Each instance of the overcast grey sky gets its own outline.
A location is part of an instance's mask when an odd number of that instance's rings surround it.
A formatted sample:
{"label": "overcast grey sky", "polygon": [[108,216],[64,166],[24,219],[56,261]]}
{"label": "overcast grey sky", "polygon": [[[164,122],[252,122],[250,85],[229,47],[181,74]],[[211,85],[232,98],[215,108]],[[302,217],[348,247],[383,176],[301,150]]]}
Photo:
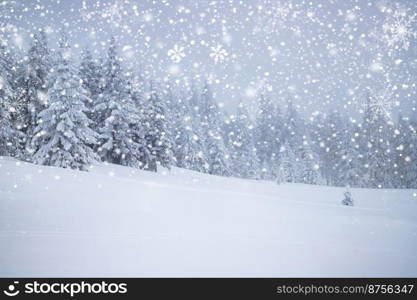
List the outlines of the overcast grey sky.
{"label": "overcast grey sky", "polygon": [[114,35],[118,41],[120,54],[124,58],[126,66],[140,67],[151,77],[161,80],[176,80],[182,84],[196,78],[206,77],[212,84],[218,100],[230,107],[240,99],[250,104],[259,93],[266,93],[279,102],[284,102],[286,97],[291,97],[309,113],[316,111],[327,111],[336,107],[357,111],[368,87],[381,97],[381,104],[389,110],[396,106],[411,108],[416,98],[417,58],[417,1],[359,1],[349,0],[293,1],[258,0],[248,1],[225,0],[213,1],[166,1],[118,0],[114,1],[92,0],[55,0],[33,1],[25,0],[5,3],[0,8],[0,18],[4,33],[11,37],[11,43],[18,47],[26,47],[30,39],[30,33],[41,28],[49,33],[51,47],[55,47],[57,32],[64,27],[68,31],[76,60],[80,49],[87,46],[103,55],[108,45],[109,36]]}

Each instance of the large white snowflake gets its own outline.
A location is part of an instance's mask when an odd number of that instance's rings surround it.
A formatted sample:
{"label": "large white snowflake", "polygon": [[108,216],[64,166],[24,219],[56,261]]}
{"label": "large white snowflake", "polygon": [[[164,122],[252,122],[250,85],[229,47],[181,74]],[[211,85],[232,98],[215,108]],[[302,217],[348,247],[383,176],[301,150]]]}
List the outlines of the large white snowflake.
{"label": "large white snowflake", "polygon": [[399,102],[394,98],[395,94],[394,94],[392,86],[388,84],[383,88],[376,90],[376,89],[369,93],[367,98],[364,104],[364,109],[369,109],[372,113],[370,117],[373,118],[379,118],[380,116],[384,116],[389,120],[391,119],[392,113],[393,108],[398,106]]}
{"label": "large white snowflake", "polygon": [[177,45],[173,45],[175,46],[167,52],[167,53],[170,58],[174,63],[179,63],[185,56],[184,49],[185,48]]}
{"label": "large white snowflake", "polygon": [[390,13],[386,19],[382,27],[382,37],[389,47],[393,47],[396,49],[402,49],[406,50],[410,47],[410,42],[412,39],[417,37],[416,24],[417,13],[412,13],[408,10],[401,10],[396,10]]}
{"label": "large white snowflake", "polygon": [[211,47],[211,52],[209,55],[214,61],[216,64],[223,61],[227,58],[228,54],[226,50],[220,45],[218,45],[214,47]]}

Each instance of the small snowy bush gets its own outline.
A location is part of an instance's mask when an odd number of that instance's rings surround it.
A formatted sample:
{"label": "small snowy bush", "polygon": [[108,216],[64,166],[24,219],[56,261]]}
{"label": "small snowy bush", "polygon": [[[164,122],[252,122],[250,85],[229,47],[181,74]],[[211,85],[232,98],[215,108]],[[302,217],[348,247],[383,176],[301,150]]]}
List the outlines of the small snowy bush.
{"label": "small snowy bush", "polygon": [[344,199],[342,200],[342,204],[348,206],[353,206],[354,204],[353,199],[350,192],[348,191],[347,190],[344,194]]}

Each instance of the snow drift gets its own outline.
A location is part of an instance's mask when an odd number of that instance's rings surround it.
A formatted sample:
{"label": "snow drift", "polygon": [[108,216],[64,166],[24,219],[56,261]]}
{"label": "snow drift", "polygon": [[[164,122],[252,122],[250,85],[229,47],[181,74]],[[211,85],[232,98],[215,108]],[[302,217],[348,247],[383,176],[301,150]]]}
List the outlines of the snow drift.
{"label": "snow drift", "polygon": [[86,172],[34,165],[3,157],[0,161],[0,276],[165,276],[332,276],[417,276],[417,199],[415,190],[385,190],[351,189],[356,206],[350,207],[341,205],[345,189],[299,184],[277,184],[270,182],[217,177],[176,168],[154,173],[113,165],[99,165]]}

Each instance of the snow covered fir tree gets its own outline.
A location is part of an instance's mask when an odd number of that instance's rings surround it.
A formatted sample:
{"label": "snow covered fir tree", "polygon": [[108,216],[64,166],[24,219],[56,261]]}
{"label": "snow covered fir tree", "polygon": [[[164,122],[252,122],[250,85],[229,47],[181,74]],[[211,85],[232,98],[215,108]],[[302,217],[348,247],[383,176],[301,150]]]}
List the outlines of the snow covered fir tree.
{"label": "snow covered fir tree", "polygon": [[[131,63],[142,56],[130,45],[126,45],[123,37],[109,35],[92,46],[80,47],[72,30],[64,24],[62,30],[54,30],[50,27],[29,31],[25,45],[15,31],[8,28],[5,20],[0,49],[0,153],[39,164],[84,170],[99,162],[107,162],[152,171],[174,167],[184,168],[214,175],[286,182],[324,185],[380,188],[417,188],[417,113],[414,101],[406,100],[415,96],[415,83],[413,91],[397,93],[400,85],[395,81],[416,79],[406,66],[400,73],[401,61],[411,44],[414,31],[398,37],[384,27],[391,24],[392,16],[388,15],[372,27],[372,34],[363,43],[372,43],[378,54],[371,60],[368,74],[369,84],[348,88],[349,99],[344,96],[339,100],[329,92],[331,83],[306,76],[308,83],[328,91],[319,97],[330,107],[322,111],[301,103],[312,102],[310,93],[298,93],[294,83],[286,76],[284,89],[269,80],[271,70],[251,82],[238,101],[225,102],[225,96],[219,96],[219,81],[213,74],[189,70],[178,75],[180,63],[186,57],[184,47],[178,45],[167,51],[168,59],[174,63],[169,66],[167,76],[158,77],[150,71],[154,66],[143,61],[138,64]],[[214,65],[225,64],[232,58],[224,46],[210,47],[212,52],[207,57]],[[327,44],[329,61],[343,59],[334,44]],[[106,13],[114,13],[128,5],[129,1],[120,1]],[[285,23],[264,29],[263,35],[272,35],[281,26],[286,30]],[[404,19],[410,11],[405,10],[402,26],[410,31],[412,19]],[[268,45],[273,65],[275,63],[276,49]],[[268,17],[259,10],[256,14],[258,22]],[[240,93],[235,86],[228,95]],[[258,39],[260,32],[255,30],[252,34]],[[402,89],[408,89],[409,83],[402,83]],[[273,71],[280,73],[283,69],[277,66]],[[148,37],[143,37],[142,43],[149,43]],[[404,107],[412,107],[404,114]],[[313,66],[320,68],[318,60]],[[117,20],[127,28],[122,19]],[[353,100],[360,105],[352,106]]]}
{"label": "snow covered fir tree", "polygon": [[85,113],[87,109],[85,103],[89,100],[86,92],[82,87],[81,82],[70,64],[71,49],[70,49],[67,38],[64,34],[59,41],[59,48],[58,57],[56,61],[56,74],[53,73],[54,81],[48,92],[48,99],[44,109],[40,111],[37,117],[38,121],[36,126],[33,130],[33,135],[31,144],[31,148],[35,149],[32,158],[35,163],[50,165],[54,166],[84,170],[91,164],[97,161],[98,157],[94,152],[92,146],[96,144],[98,135],[94,130],[90,128],[91,122]]}

